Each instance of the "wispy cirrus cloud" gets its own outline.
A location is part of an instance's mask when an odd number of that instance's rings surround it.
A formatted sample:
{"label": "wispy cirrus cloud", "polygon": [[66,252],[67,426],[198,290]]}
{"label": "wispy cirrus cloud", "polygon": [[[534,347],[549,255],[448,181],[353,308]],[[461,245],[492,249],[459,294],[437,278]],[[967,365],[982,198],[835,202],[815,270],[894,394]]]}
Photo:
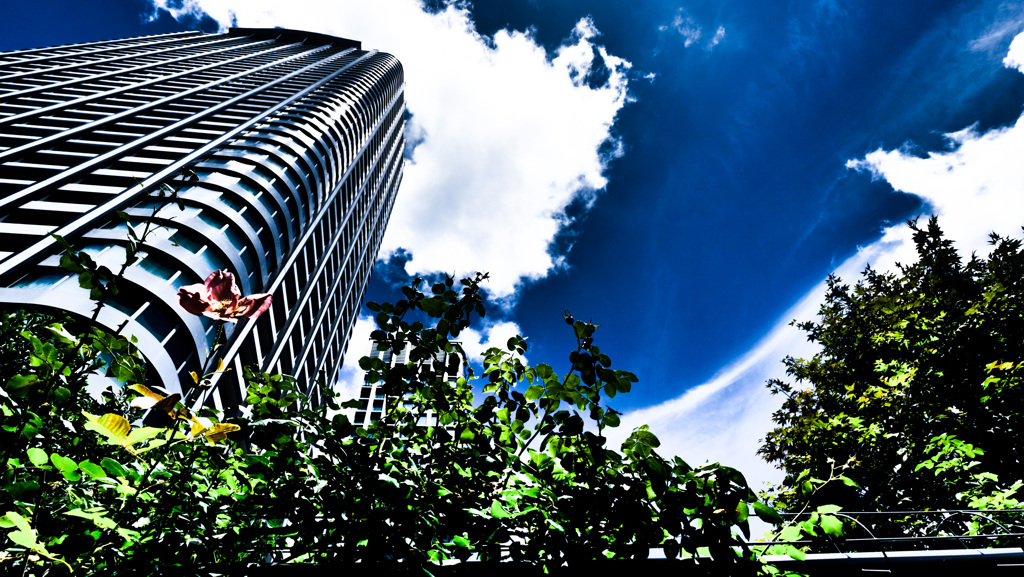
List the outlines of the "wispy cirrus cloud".
{"label": "wispy cirrus cloud", "polygon": [[[680,36],[686,48],[696,45],[700,45],[706,50],[710,51],[725,38],[726,32],[725,27],[720,25],[711,33],[709,39],[704,26],[684,8],[679,7],[670,23],[659,26],[659,31],[673,31]],[[706,41],[701,43],[702,38]]]}
{"label": "wispy cirrus cloud", "polygon": [[[754,348],[706,382],[669,401],[625,415],[613,441],[620,442],[634,426],[647,422],[662,440],[664,454],[677,454],[695,464],[711,459],[739,468],[755,486],[781,481],[782,474],[755,456],[765,433],[772,427],[771,414],[781,403],[769,395],[764,383],[772,378],[787,379],[780,361],[787,355],[807,359],[817,351],[802,332],[788,324],[791,319],[809,320],[815,317],[826,289],[823,282],[811,289]],[[989,253],[989,232],[1020,237],[1024,214],[1024,115],[1012,125],[981,132],[973,126],[946,135],[948,149],[930,152],[923,158],[904,149],[875,151],[846,163],[848,168],[888,182],[894,190],[918,196],[926,203],[925,215],[937,214],[941,226],[963,256]],[[902,224],[885,228],[880,239],[860,249],[835,270],[836,276],[855,283],[866,264],[880,270],[893,270],[896,262],[909,263],[917,259],[909,228]],[[1003,65],[1024,72],[1024,34],[1016,35]]]}
{"label": "wispy cirrus cloud", "polygon": [[[351,0],[294,0],[284,3],[273,0],[151,0],[155,10],[165,10],[181,20],[205,13],[224,26],[281,27],[321,32],[360,40],[364,46],[392,53],[402,62],[406,76],[410,142],[414,143],[379,257],[387,259],[401,249],[407,251],[406,271],[411,274],[491,272],[487,289],[495,298],[511,298],[523,282],[541,279],[565,264],[565,255],[557,253],[552,242],[569,221],[565,209],[576,200],[589,204],[606,185],[605,172],[609,159],[622,152],[612,131],[618,111],[629,101],[627,73],[631,63],[608,53],[597,41],[600,33],[589,18],[579,20],[566,43],[550,54],[527,32],[500,30],[492,38],[479,35],[467,9],[455,1],[435,12],[425,10],[420,1],[362,2]],[[596,84],[591,72],[600,67],[603,81]]]}

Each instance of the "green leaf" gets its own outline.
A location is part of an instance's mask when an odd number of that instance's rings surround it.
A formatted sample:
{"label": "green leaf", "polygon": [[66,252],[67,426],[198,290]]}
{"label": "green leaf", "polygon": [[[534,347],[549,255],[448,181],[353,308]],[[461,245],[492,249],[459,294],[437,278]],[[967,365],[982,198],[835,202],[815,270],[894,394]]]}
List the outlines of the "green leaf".
{"label": "green leaf", "polygon": [[5,518],[10,521],[11,525],[17,529],[24,532],[30,532],[31,529],[27,519],[26,519],[17,512],[13,511],[6,511]]}
{"label": "green leaf", "polygon": [[546,364],[538,364],[535,368],[536,375],[545,383],[553,379],[557,380],[557,377],[554,372],[551,366]]}
{"label": "green leaf", "polygon": [[65,512],[64,515],[88,519],[92,521],[101,528],[106,529],[113,529],[117,527],[117,523],[106,516],[107,510],[101,507],[94,507],[86,511],[78,508]]}
{"label": "green leaf", "polygon": [[806,553],[789,544],[786,549],[786,553],[792,558],[796,560],[802,561],[806,559]]}
{"label": "green leaf", "polygon": [[441,299],[437,297],[433,297],[431,298],[426,298],[418,302],[421,309],[430,316],[436,318],[441,317],[447,308],[447,304]]}
{"label": "green leaf", "polygon": [[497,500],[493,500],[490,510],[492,517],[499,519],[507,518],[511,516],[501,505]]}
{"label": "green leaf", "polygon": [[840,476],[836,478],[845,484],[845,485],[850,486],[856,488],[861,488],[854,480],[844,476]]}
{"label": "green leaf", "polygon": [[65,404],[71,399],[72,395],[71,391],[65,387],[61,386],[53,390],[54,399],[57,404]]}
{"label": "green leaf", "polygon": [[126,478],[129,476],[129,472],[118,462],[110,458],[103,458],[101,462],[102,467],[108,472],[110,477],[116,478],[121,477]]}
{"label": "green leaf", "polygon": [[[16,396],[24,396],[27,392],[27,387],[33,386],[39,382],[38,376],[34,375],[14,375],[7,383],[6,387],[10,392]],[[32,356],[30,362],[34,366],[38,366],[42,362],[37,360],[37,356]]]}
{"label": "green leaf", "polygon": [[31,448],[27,450],[27,452],[29,458],[32,463],[37,466],[43,466],[49,462],[49,458],[46,451],[38,448]]}
{"label": "green leaf", "polygon": [[534,400],[538,399],[542,397],[544,393],[544,387],[537,385],[533,385],[528,387],[525,393],[525,397],[529,400]]}
{"label": "green leaf", "polygon": [[802,538],[803,533],[800,527],[791,525],[784,528],[779,535],[778,540],[783,541],[798,541]]}
{"label": "green leaf", "polygon": [[62,456],[56,453],[50,454],[50,460],[59,471],[74,471],[78,469],[78,465],[74,460]]}
{"label": "green leaf", "polygon": [[736,510],[736,514],[734,522],[738,523],[742,523],[746,521],[749,517],[749,509],[748,504],[742,501],[737,504]]}
{"label": "green leaf", "polygon": [[651,447],[656,448],[660,446],[660,440],[651,432],[644,430],[637,430],[633,435],[637,443],[643,443]]}
{"label": "green leaf", "polygon": [[155,437],[166,431],[164,428],[146,427],[138,427],[140,428],[133,429],[124,441],[125,446],[131,446]]}
{"label": "green leaf", "polygon": [[505,424],[510,424],[510,411],[508,407],[505,407],[495,412],[495,415],[498,417],[499,421]]}
{"label": "green leaf", "polygon": [[455,535],[452,539],[453,543],[461,547],[471,548],[471,542],[464,537],[459,535]]}
{"label": "green leaf", "polygon": [[751,503],[757,517],[769,523],[776,524],[780,524],[784,522],[783,517],[773,508],[763,503],[755,501],[756,502]]}
{"label": "green leaf", "polygon": [[842,521],[838,518],[832,515],[828,515],[826,514],[821,517],[820,525],[826,534],[837,537],[842,535]]}
{"label": "green leaf", "polygon": [[38,482],[31,480],[17,482],[13,485],[8,487],[8,492],[12,498],[17,499],[27,498],[37,493],[41,488]]}
{"label": "green leaf", "polygon": [[30,529],[26,530],[12,531],[7,535],[10,540],[19,545],[31,550],[38,550],[41,548],[39,542],[38,544],[35,531]]}
{"label": "green leaf", "polygon": [[842,507],[837,505],[831,504],[822,505],[817,508],[817,512],[822,514],[835,513],[841,511]]}
{"label": "green leaf", "polygon": [[79,468],[86,473],[93,479],[108,477],[107,472],[100,466],[88,461],[79,462]]}
{"label": "green leaf", "polygon": [[609,412],[605,414],[603,422],[604,422],[604,426],[611,427],[618,427],[621,421],[617,413]]}

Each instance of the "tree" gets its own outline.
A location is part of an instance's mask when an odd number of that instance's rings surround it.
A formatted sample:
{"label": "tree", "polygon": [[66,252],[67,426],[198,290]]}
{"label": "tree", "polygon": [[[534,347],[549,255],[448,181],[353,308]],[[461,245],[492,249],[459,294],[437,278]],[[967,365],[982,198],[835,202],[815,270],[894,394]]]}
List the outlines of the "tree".
{"label": "tree", "polygon": [[[782,468],[786,475],[776,497],[780,505],[793,510],[804,503],[835,503],[849,510],[896,510],[1015,505],[1014,493],[1021,485],[1024,430],[1019,425],[1024,407],[1020,382],[1024,364],[1024,258],[1020,240],[991,235],[992,251],[989,257],[962,260],[933,217],[924,228],[910,221],[919,260],[890,274],[868,268],[853,288],[830,276],[819,319],[796,324],[822,349],[811,360],[785,358],[786,371],[796,384],[775,380],[767,383],[770,390],[788,397],[774,416],[777,427],[767,435],[759,454]],[[826,479],[837,468],[856,483],[813,483],[813,479]]]}
{"label": "tree", "polygon": [[[733,575],[760,569],[737,533],[748,535],[749,510],[773,520],[778,515],[757,500],[738,471],[716,464],[693,468],[677,457],[668,460],[657,453],[658,438],[645,427],[636,428],[618,451],[607,448],[603,430],[618,425],[619,416],[606,401],[629,391],[636,376],[613,365],[594,341],[597,324],[564,317],[577,342],[561,377],[547,364],[525,365],[526,339],[513,337],[504,349],[490,348],[483,363],[484,388],[475,392],[471,380],[447,381],[433,361],[439,351],[455,351],[454,339],[484,312],[479,275],[456,285],[450,277],[421,291],[421,281],[404,288],[401,301],[366,305],[377,314],[376,340],[394,348],[412,343],[410,364],[389,367],[379,360],[361,359],[370,379],[383,380],[393,394],[384,418],[365,428],[354,427],[339,409],[357,406],[324,389],[325,407],[311,408],[292,377],[248,372],[248,418],[221,422],[212,408],[193,414],[176,397],[140,385],[145,373],[129,339],[77,324],[21,313],[3,319],[5,335],[19,352],[4,358],[0,396],[0,424],[5,432],[0,524],[8,537],[0,566],[27,574],[75,569],[86,574],[202,574],[274,562],[373,563],[382,568],[424,568],[466,560],[474,553],[482,562],[517,561],[548,569],[607,559],[645,558],[651,548],[661,547],[670,558],[699,554],[698,565]],[[86,393],[85,376],[104,367],[136,383],[108,393],[103,408]],[[166,415],[166,427],[141,427],[142,409]],[[419,427],[417,417],[428,409],[438,415],[440,427]]]}

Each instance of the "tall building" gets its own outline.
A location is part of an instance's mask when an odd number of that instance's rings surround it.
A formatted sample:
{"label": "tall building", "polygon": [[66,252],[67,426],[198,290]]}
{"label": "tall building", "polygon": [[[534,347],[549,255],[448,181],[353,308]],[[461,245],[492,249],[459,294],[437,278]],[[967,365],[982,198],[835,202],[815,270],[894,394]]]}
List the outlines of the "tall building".
{"label": "tall building", "polygon": [[[130,231],[119,213],[128,215],[137,230],[149,216],[158,227],[142,247],[143,260],[127,268],[118,296],[100,312],[99,325],[135,336],[152,374],[168,391],[187,394],[194,385],[189,373],[200,370],[216,337],[215,321],[187,313],[176,304],[179,287],[202,282],[215,269],[234,273],[243,294],[272,293],[274,306],[259,318],[228,325],[222,354],[231,370],[214,376],[212,404],[230,411],[244,400],[243,366],[292,375],[318,400],[315,382],[333,383],[403,174],[404,84],[402,65],[391,55],[361,48],[357,41],[292,30],[235,28],[220,34],[190,32],[0,53],[0,306],[9,309],[29,305],[89,318],[95,305],[69,272],[59,266],[60,247],[49,233],[58,234],[114,272],[121,268]],[[159,196],[162,183],[178,189],[178,203]]]}
{"label": "tall building", "polygon": [[[373,421],[382,419],[387,402],[393,393],[388,390],[384,382],[371,382],[367,379],[360,390],[361,407],[355,412],[353,423],[359,426],[367,426]],[[458,348],[452,353],[438,352],[432,360],[445,366],[440,376],[444,380],[453,382],[466,375],[467,367]],[[406,342],[404,347],[397,354],[389,347],[372,342],[369,358],[380,359],[390,367],[407,363],[409,359],[410,344]],[[419,417],[419,424],[423,426],[437,426],[437,416],[429,411]],[[419,366],[423,369],[424,361]]]}

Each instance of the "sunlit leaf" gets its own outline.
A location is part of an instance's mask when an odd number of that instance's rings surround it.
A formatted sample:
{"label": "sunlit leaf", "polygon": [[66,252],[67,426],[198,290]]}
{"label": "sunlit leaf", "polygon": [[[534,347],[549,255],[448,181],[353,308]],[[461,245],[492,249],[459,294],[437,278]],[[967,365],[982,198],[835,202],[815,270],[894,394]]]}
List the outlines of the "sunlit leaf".
{"label": "sunlit leaf", "polygon": [[144,385],[140,384],[131,384],[128,388],[137,392],[141,394],[146,397],[154,399],[156,402],[164,398],[164,396],[154,392],[150,389]]}
{"label": "sunlit leaf", "polygon": [[4,516],[10,523],[10,525],[18,530],[25,532],[31,531],[31,529],[28,520],[26,519],[16,511],[7,511]]}
{"label": "sunlit leaf", "polygon": [[39,466],[45,465],[50,461],[46,451],[38,448],[31,448],[26,451],[30,460],[34,465]]}
{"label": "sunlit leaf", "polygon": [[127,446],[132,446],[141,442],[154,438],[166,430],[162,428],[148,427],[140,427],[132,430],[125,440],[124,444]]}
{"label": "sunlit leaf", "polygon": [[123,446],[131,427],[127,420],[116,414],[108,413],[100,417],[88,413],[83,411],[83,415],[90,421],[84,425],[86,429],[91,430],[105,436],[110,444],[118,444]]}
{"label": "sunlit leaf", "polygon": [[779,535],[778,540],[783,541],[799,541],[801,538],[803,533],[800,527],[796,526],[787,526]]}
{"label": "sunlit leaf", "polygon": [[107,472],[100,466],[88,461],[79,462],[79,468],[86,473],[93,479],[107,477]]}
{"label": "sunlit leaf", "polygon": [[496,499],[492,503],[490,510],[491,514],[494,518],[499,519],[507,518],[511,516],[501,505]]}
{"label": "sunlit leaf", "polygon": [[525,393],[526,399],[530,400],[534,400],[538,399],[542,397],[544,393],[544,387],[537,385],[533,385],[528,387]]}
{"label": "sunlit leaf", "polygon": [[56,468],[62,472],[68,472],[77,471],[79,464],[72,459],[64,457],[56,453],[50,454],[50,459]]}
{"label": "sunlit leaf", "polygon": [[226,423],[215,423],[204,435],[204,439],[211,445],[219,441],[223,441],[227,439],[227,434],[241,429],[238,425]]}
{"label": "sunlit leaf", "polygon": [[820,523],[822,528],[826,534],[837,537],[842,535],[842,521],[838,518],[832,515],[822,515]]}

